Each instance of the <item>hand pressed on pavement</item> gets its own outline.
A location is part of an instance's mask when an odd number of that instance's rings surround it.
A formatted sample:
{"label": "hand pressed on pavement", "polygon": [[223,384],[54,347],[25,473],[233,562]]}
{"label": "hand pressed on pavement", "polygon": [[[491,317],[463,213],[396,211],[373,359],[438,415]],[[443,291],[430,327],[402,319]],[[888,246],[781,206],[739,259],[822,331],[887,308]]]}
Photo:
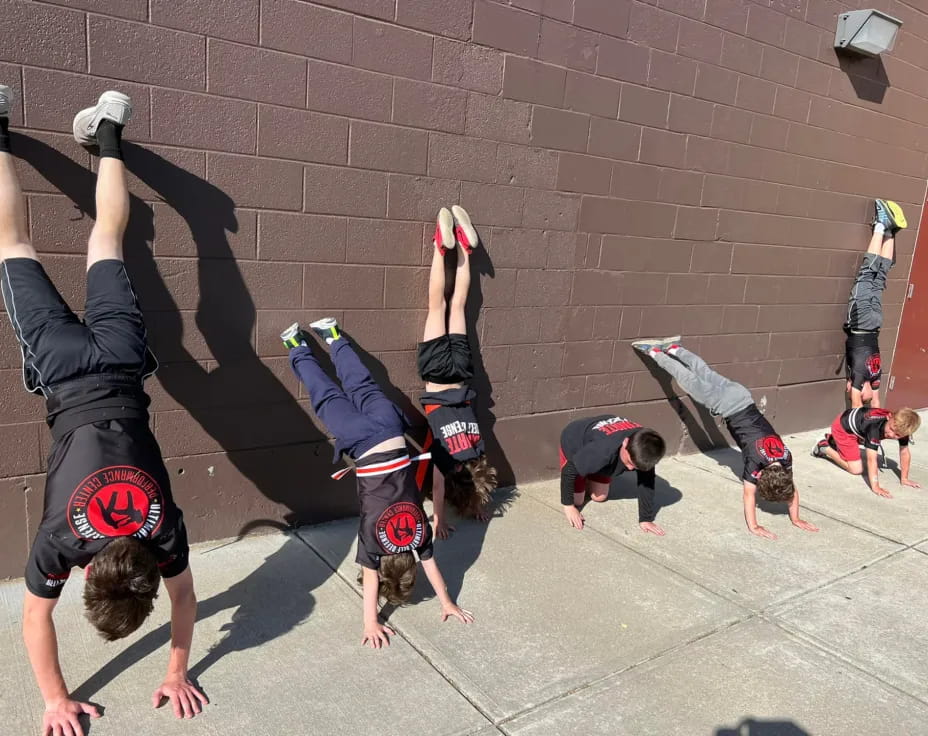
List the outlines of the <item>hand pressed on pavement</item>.
{"label": "hand pressed on pavement", "polygon": [[98,709],[93,705],[69,699],[66,699],[52,705],[47,706],[43,718],[43,727],[42,736],[84,736],[84,731],[79,722],[79,716],[86,714],[95,719],[102,717]]}
{"label": "hand pressed on pavement", "polygon": [[156,708],[160,707],[165,698],[169,701],[177,718],[189,719],[200,713],[203,705],[208,704],[208,700],[198,687],[184,675],[170,675],[152,695],[152,705]]}
{"label": "hand pressed on pavement", "polygon": [[571,526],[579,530],[583,529],[585,521],[584,517],[576,506],[571,505],[569,506],[564,506],[564,512],[566,517]]}

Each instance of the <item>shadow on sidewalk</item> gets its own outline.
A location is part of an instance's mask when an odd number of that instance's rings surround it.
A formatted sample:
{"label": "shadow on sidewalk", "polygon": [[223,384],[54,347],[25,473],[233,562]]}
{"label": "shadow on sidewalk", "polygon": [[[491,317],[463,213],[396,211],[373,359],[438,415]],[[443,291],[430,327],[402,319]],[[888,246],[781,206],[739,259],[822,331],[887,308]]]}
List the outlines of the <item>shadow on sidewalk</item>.
{"label": "shadow on sidewalk", "polygon": [[756,720],[749,717],[733,728],[723,727],[715,730],[715,736],[811,736],[809,732],[799,726],[794,721],[778,720]]}
{"label": "shadow on sidewalk", "polygon": [[[304,621],[316,605],[311,592],[326,582],[331,573],[321,565],[306,565],[306,554],[312,554],[298,538],[290,535],[282,547],[266,558],[256,570],[224,591],[198,603],[197,622],[202,621],[228,609],[235,609],[231,621],[221,629],[227,633],[219,643],[211,647],[204,657],[190,666],[189,677],[194,680],[206,673],[211,666],[228,654],[257,647],[287,633]],[[170,643],[171,629],[169,621],[140,638],[72,691],[72,698],[87,701],[124,671]],[[325,570],[324,575],[314,575],[318,570]]]}

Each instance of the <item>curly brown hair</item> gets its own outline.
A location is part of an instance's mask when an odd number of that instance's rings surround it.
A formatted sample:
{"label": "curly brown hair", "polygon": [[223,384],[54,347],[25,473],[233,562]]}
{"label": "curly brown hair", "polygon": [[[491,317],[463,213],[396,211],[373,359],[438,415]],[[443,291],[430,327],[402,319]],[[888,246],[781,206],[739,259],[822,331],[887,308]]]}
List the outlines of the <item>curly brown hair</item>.
{"label": "curly brown hair", "polygon": [[497,469],[489,464],[485,454],[478,458],[469,460],[463,463],[445,477],[445,499],[457,512],[463,518],[473,517],[482,511],[489,502],[492,494],[497,486]]}
{"label": "curly brown hair", "polygon": [[[416,580],[418,564],[413,553],[407,552],[381,556],[379,574],[379,590],[378,595],[392,605],[397,606],[404,604],[409,600]],[[359,585],[363,584],[363,570],[359,570],[357,581]]]}
{"label": "curly brown hair", "polygon": [[764,500],[772,502],[790,502],[794,495],[793,471],[785,469],[781,464],[776,463],[766,467],[761,473],[757,480],[756,486],[758,495]]}
{"label": "curly brown hair", "polygon": [[154,553],[135,537],[118,537],[105,546],[94,558],[84,589],[83,595],[87,618],[106,641],[114,641],[125,637],[137,630],[153,610],[161,576]]}

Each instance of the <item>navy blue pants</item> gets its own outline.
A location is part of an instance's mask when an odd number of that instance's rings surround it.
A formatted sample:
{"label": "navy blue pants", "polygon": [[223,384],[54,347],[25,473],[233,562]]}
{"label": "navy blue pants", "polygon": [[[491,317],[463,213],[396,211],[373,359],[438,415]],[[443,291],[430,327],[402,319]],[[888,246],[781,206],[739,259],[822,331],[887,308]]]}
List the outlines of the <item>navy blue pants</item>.
{"label": "navy blue pants", "polygon": [[314,411],[336,440],[335,461],[343,452],[354,460],[384,440],[405,435],[406,421],[400,409],[384,395],[347,340],[342,336],[331,344],[331,354],[341,386],[335,383],[322,369],[310,348],[301,346],[290,349],[291,366],[308,391]]}

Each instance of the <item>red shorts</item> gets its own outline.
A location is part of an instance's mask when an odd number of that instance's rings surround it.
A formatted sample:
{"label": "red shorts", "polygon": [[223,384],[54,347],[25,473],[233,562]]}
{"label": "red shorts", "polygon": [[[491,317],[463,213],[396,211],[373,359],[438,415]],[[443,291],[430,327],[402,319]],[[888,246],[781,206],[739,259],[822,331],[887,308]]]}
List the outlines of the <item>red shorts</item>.
{"label": "red shorts", "polygon": [[840,415],[833,423],[831,427],[832,436],[838,452],[845,461],[850,462],[861,459],[860,450],[859,446],[860,442],[859,438],[855,435],[846,431],[841,425],[840,419]]}
{"label": "red shorts", "polygon": [[[598,474],[591,474],[587,476],[578,475],[575,480],[574,487],[574,494],[586,493],[586,482],[588,480],[607,485],[611,483],[612,477]],[[561,470],[566,465],[567,460],[563,452],[562,448],[559,448],[559,458],[560,462],[559,467]]]}

